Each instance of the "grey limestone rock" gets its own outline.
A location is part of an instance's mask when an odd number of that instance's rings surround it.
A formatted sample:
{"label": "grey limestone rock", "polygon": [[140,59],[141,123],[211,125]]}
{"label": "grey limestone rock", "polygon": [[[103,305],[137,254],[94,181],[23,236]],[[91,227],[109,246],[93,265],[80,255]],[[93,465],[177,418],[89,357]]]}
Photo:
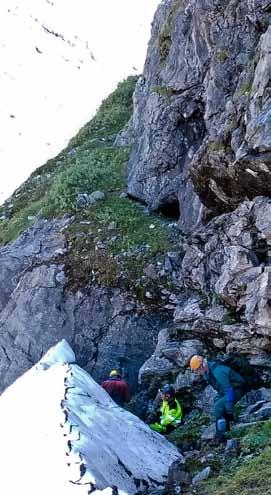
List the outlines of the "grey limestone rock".
{"label": "grey limestone rock", "polygon": [[74,347],[79,364],[89,371],[99,381],[105,378],[110,370],[115,367],[121,367],[133,390],[137,385],[137,374],[139,369],[154,350],[158,333],[161,327],[162,315],[152,312],[145,314],[139,313],[137,305],[128,294],[117,289],[102,288],[93,286],[88,292],[70,292],[67,285],[68,279],[65,273],[65,253],[68,249],[65,236],[65,226],[69,224],[69,219],[50,221],[39,220],[14,242],[0,249],[0,363],[1,391],[5,388],[32,365],[39,360],[42,354],[63,337]]}
{"label": "grey limestone rock", "polygon": [[209,477],[211,473],[211,468],[212,467],[208,466],[194,476],[192,480],[192,485],[194,486],[198,484]]}
{"label": "grey limestone rock", "polygon": [[150,208],[179,219],[179,227],[185,232],[193,231],[214,214],[232,210],[245,199],[252,199],[258,195],[270,195],[271,190],[270,173],[271,140],[270,99],[269,83],[270,73],[271,14],[262,1],[245,0],[236,4],[235,0],[200,1],[188,0],[182,1],[171,0],[161,2],[155,16],[143,75],[138,81],[134,97],[134,114],[129,126],[129,134],[133,136],[133,149],[128,166],[128,194],[146,203]]}

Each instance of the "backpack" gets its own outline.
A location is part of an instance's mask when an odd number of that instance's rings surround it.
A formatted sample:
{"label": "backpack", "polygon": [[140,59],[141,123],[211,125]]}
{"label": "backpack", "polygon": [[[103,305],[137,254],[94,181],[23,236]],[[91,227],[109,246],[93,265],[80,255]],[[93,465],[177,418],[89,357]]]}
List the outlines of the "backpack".
{"label": "backpack", "polygon": [[247,390],[256,390],[264,386],[264,382],[259,372],[255,368],[255,367],[250,364],[248,360],[244,355],[238,354],[228,354],[215,361],[227,366],[238,373],[242,376],[246,382],[246,386]]}

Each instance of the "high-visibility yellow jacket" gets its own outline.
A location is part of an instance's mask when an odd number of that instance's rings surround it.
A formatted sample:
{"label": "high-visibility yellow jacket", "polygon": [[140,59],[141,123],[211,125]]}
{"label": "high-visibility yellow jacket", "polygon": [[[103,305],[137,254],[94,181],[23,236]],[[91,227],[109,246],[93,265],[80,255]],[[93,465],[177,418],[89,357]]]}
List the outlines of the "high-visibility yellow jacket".
{"label": "high-visibility yellow jacket", "polygon": [[[171,402],[170,405],[167,400],[163,400],[160,410],[161,413],[160,418],[160,423],[157,422],[150,424],[150,428],[155,431],[163,434],[167,433],[167,428],[170,426],[177,427],[181,423],[182,417],[182,409],[180,404],[178,400],[174,398],[174,403]],[[172,407],[175,405],[177,407]]]}
{"label": "high-visibility yellow jacket", "polygon": [[176,399],[175,398],[174,403],[176,404],[176,408],[172,407],[172,404],[169,404],[168,401],[164,400],[160,409],[161,413],[160,419],[160,423],[162,426],[166,426],[170,424],[176,427],[177,426],[181,423],[182,415],[182,409],[180,404],[178,400]]}

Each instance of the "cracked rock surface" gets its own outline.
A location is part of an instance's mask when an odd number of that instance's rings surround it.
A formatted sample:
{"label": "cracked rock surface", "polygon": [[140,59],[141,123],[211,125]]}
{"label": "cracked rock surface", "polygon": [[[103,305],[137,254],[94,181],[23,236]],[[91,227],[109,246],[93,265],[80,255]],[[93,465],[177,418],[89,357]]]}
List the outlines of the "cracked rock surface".
{"label": "cracked rock surface", "polygon": [[155,16],[143,75],[137,84],[134,100],[135,108],[129,131],[134,145],[128,168],[128,194],[148,204],[151,209],[169,213],[175,211],[176,219],[180,213],[179,226],[183,232],[190,232],[212,215],[233,210],[242,201],[260,195],[269,196],[271,191],[270,149],[271,144],[270,123],[270,78],[271,12],[270,3],[265,0],[167,0],[160,3]]}
{"label": "cracked rock surface", "polygon": [[153,311],[144,314],[134,300],[126,293],[116,288],[92,287],[86,291],[70,292],[67,287],[67,280],[62,256],[66,251],[65,226],[69,223],[68,219],[49,221],[39,220],[14,242],[0,249],[0,390],[3,390],[41,358],[44,352],[64,337],[74,348],[80,364],[98,380],[104,379],[109,370],[115,367],[123,367],[132,389],[137,386],[137,372],[155,346],[156,339],[161,325],[162,316]]}

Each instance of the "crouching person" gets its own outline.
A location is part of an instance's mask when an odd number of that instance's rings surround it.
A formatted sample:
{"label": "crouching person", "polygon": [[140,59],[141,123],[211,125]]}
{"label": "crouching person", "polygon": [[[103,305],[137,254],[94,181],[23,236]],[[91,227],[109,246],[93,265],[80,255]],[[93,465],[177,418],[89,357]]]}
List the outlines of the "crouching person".
{"label": "crouching person", "polygon": [[162,401],[162,404],[160,408],[160,416],[157,422],[150,423],[150,428],[154,431],[158,432],[161,434],[167,434],[173,431],[177,427],[181,424],[182,418],[182,409],[180,403],[176,398],[174,389],[172,385],[166,384],[159,390]]}
{"label": "crouching person", "polygon": [[123,407],[124,403],[128,403],[131,399],[131,394],[129,386],[127,382],[123,379],[119,370],[114,369],[110,372],[108,380],[103,381],[101,385],[115,402],[121,407]]}
{"label": "crouching person", "polygon": [[247,393],[246,380],[238,372],[218,361],[208,361],[201,356],[195,355],[190,359],[190,370],[203,376],[207,383],[211,385],[218,393],[218,394],[215,400],[213,413],[216,421],[216,441],[223,443],[226,439],[225,434],[230,428],[230,423],[234,418],[234,405]]}

